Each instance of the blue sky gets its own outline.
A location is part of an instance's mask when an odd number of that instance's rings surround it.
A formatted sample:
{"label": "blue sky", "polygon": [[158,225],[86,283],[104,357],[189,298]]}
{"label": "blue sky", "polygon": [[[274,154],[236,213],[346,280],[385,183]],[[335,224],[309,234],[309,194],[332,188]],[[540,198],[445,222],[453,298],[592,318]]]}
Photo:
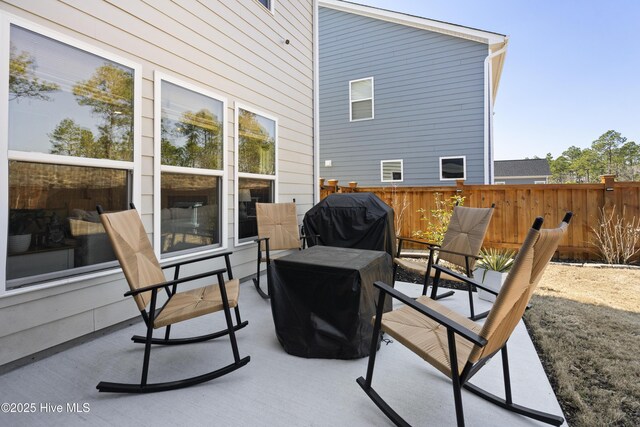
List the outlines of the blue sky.
{"label": "blue sky", "polygon": [[555,158],[571,145],[586,148],[603,133],[613,128],[629,140],[640,144],[640,22],[640,0],[484,0],[354,0],[354,2],[508,35],[510,39],[506,60],[495,105],[494,126],[496,159],[513,159],[537,156],[544,157],[549,151]]}

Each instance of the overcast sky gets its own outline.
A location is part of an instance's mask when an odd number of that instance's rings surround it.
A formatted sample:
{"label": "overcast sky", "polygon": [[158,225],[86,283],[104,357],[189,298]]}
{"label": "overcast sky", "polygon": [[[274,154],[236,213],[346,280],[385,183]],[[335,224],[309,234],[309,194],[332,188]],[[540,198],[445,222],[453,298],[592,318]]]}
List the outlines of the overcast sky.
{"label": "overcast sky", "polygon": [[555,158],[572,145],[585,148],[607,130],[616,130],[629,140],[640,144],[640,0],[423,0],[355,0],[354,2],[508,35],[510,40],[495,107],[494,123],[495,159],[513,159],[537,156],[544,157],[549,151]]}

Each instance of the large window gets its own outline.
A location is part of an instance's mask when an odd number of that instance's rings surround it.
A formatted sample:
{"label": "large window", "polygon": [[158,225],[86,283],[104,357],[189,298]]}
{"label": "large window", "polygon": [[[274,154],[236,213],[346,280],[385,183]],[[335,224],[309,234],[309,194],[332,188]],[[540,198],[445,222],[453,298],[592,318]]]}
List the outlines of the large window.
{"label": "large window", "polygon": [[456,157],[440,157],[440,180],[451,180],[466,179],[466,156],[458,156]]}
{"label": "large window", "polygon": [[2,129],[2,146],[9,165],[6,177],[3,201],[8,231],[4,272],[9,289],[114,265],[115,258],[95,210],[98,203],[108,210],[126,209],[128,202],[133,201],[139,192],[133,176],[137,126],[134,112],[139,68],[134,64],[66,38],[15,20],[9,27],[9,40],[3,41],[2,54],[8,56],[9,68],[8,90],[0,101],[6,106],[8,129]]}
{"label": "large window", "polygon": [[156,209],[160,216],[160,253],[166,253],[189,250],[200,250],[206,247],[220,246],[223,238],[222,205],[224,166],[225,116],[226,102],[221,97],[158,73],[156,77],[156,86],[160,91],[160,111],[156,111],[161,118],[159,131],[160,141],[155,141],[160,148],[161,178],[159,204]]}
{"label": "large window", "polygon": [[255,208],[257,202],[264,203],[275,202],[277,175],[277,122],[275,118],[238,106],[236,110],[236,122],[237,126],[236,149],[237,181],[236,192],[236,244],[252,241],[257,235],[257,226]]}
{"label": "large window", "polygon": [[355,121],[373,119],[374,117],[374,86],[373,77],[358,80],[350,81],[349,85],[350,111],[350,120]]}

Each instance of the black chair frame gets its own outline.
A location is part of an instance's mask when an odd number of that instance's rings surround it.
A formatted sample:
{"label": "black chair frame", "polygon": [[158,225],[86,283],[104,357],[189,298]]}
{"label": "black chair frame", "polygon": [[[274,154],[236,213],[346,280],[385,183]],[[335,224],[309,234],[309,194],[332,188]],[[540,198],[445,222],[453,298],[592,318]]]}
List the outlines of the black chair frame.
{"label": "black chair frame", "polygon": [[[473,278],[473,273],[470,268],[470,259],[479,260],[483,257],[443,249],[438,245],[433,243],[407,238],[398,238],[398,246],[397,257],[401,257],[403,242],[408,242],[416,244],[427,245],[429,253],[426,272],[423,283],[422,295],[426,296],[432,267],[439,264],[439,257],[436,253],[444,252],[465,257],[465,272],[468,278]],[[470,307],[470,318],[473,320],[478,320],[487,316],[488,312],[486,312],[475,316],[473,297],[473,287],[469,284],[467,287]],[[437,294],[439,282],[434,278],[431,283],[432,287],[430,295],[430,298],[437,300],[453,295],[455,291],[448,291],[441,294]],[[397,272],[398,264],[394,263],[393,270],[393,282],[395,282]],[[447,273],[454,271],[449,269],[445,269]]]}
{"label": "black chair frame", "polygon": [[[235,332],[247,326],[248,322],[241,319],[238,307],[234,307],[235,311],[236,325],[233,324],[225,285],[224,272],[228,273],[229,280],[233,280],[229,256],[232,252],[226,252],[164,265],[163,269],[174,268],[174,279],[126,292],[123,296],[133,296],[144,292],[151,291],[151,301],[147,310],[142,310],[141,314],[147,329],[146,336],[135,335],[131,338],[134,343],[145,343],[143,366],[140,384],[107,382],[101,381],[96,388],[101,392],[136,393],[146,393],[164,391],[182,388],[211,380],[233,371],[247,364],[250,360],[250,355],[240,359]],[[162,310],[157,308],[158,296],[158,291],[164,289],[168,297],[167,302],[175,293],[179,284],[204,278],[216,275],[220,291],[227,328],[210,334],[187,338],[170,338],[171,325],[166,325],[164,338],[153,338],[155,316]],[[156,383],[147,383],[151,348],[152,344],[165,345],[181,345],[201,342],[221,337],[229,334],[234,358],[234,362],[221,368],[202,375],[175,381]],[[226,268],[219,269],[182,278],[179,278],[180,267],[187,264],[225,256]],[[103,214],[102,208],[98,207],[98,213]],[[131,203],[131,209],[135,208]]]}
{"label": "black chair frame", "polygon": [[[271,259],[269,244],[269,237],[265,237],[254,240],[257,245],[257,265],[256,276],[252,279],[255,287],[260,296],[264,299],[269,299],[271,291],[271,279],[270,275]],[[260,279],[261,273],[260,268],[263,258],[262,242],[264,242],[265,249],[264,250],[266,267],[267,281],[267,292],[263,291],[260,284]],[[303,234],[299,237],[303,244],[299,250],[306,249],[307,245],[312,246],[308,243],[312,238],[314,244],[317,244],[319,235],[314,235],[310,236],[304,235],[304,229],[301,230]]]}
{"label": "black chair frame", "polygon": [[[396,299],[427,317],[439,323],[447,329],[449,357],[457,423],[458,426],[464,426],[464,418],[461,389],[464,388],[484,399],[505,409],[545,423],[557,426],[561,425],[564,421],[562,417],[532,409],[513,403],[506,342],[502,348],[474,363],[467,362],[461,373],[459,373],[456,349],[455,334],[459,335],[474,344],[483,347],[488,343],[486,339],[449,318],[403,294],[387,284],[375,281],[374,285],[380,290],[378,299],[377,310],[374,325],[373,337],[377,337],[381,332],[381,324],[383,313],[383,308],[386,295]],[[499,397],[468,382],[488,360],[499,351],[501,352],[505,393],[505,398]],[[372,340],[372,345],[369,358],[366,378],[358,377],[357,382],[374,403],[379,407],[386,416],[398,426],[410,426],[407,422],[385,402],[382,397],[371,387],[376,355],[376,340]],[[473,280],[453,271],[457,278],[472,285],[478,285]],[[542,218],[538,218],[532,227],[539,230],[542,224]],[[435,263],[436,277],[445,269]]]}

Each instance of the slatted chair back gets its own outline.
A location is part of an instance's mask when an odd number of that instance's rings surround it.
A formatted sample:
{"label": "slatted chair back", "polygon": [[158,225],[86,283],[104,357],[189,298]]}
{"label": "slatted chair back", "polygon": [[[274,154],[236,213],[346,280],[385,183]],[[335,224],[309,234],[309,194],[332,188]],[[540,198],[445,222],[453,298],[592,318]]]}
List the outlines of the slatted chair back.
{"label": "slatted chair back", "polygon": [[[493,213],[494,208],[476,208],[460,206],[455,206],[446,232],[445,233],[441,248],[446,250],[460,253],[477,255],[480,251]],[[469,268],[472,272],[476,259],[446,252],[439,252],[439,259],[446,261],[466,269],[467,258],[469,264]]]}
{"label": "slatted chair back", "polygon": [[[167,281],[151,245],[137,210],[131,209],[125,211],[109,213],[103,213],[100,218],[110,240],[115,254],[119,261],[130,289],[134,290]],[[151,292],[147,291],[133,296],[140,311],[144,311],[150,302]]]}
{"label": "slatted chair back", "polygon": [[[301,247],[300,233],[297,220],[296,207],[295,203],[256,203],[256,209],[258,232],[259,238],[269,237],[269,250],[276,250],[297,249]],[[264,242],[261,242],[262,250],[265,250]]]}
{"label": "slatted chair back", "polygon": [[532,295],[546,267],[554,254],[568,227],[568,223],[564,222],[557,228],[538,230],[532,228],[529,232],[500,291],[480,333],[489,342],[483,347],[475,347],[469,356],[469,361],[474,363],[485,357],[490,356],[503,347],[506,342],[522,317]]}

